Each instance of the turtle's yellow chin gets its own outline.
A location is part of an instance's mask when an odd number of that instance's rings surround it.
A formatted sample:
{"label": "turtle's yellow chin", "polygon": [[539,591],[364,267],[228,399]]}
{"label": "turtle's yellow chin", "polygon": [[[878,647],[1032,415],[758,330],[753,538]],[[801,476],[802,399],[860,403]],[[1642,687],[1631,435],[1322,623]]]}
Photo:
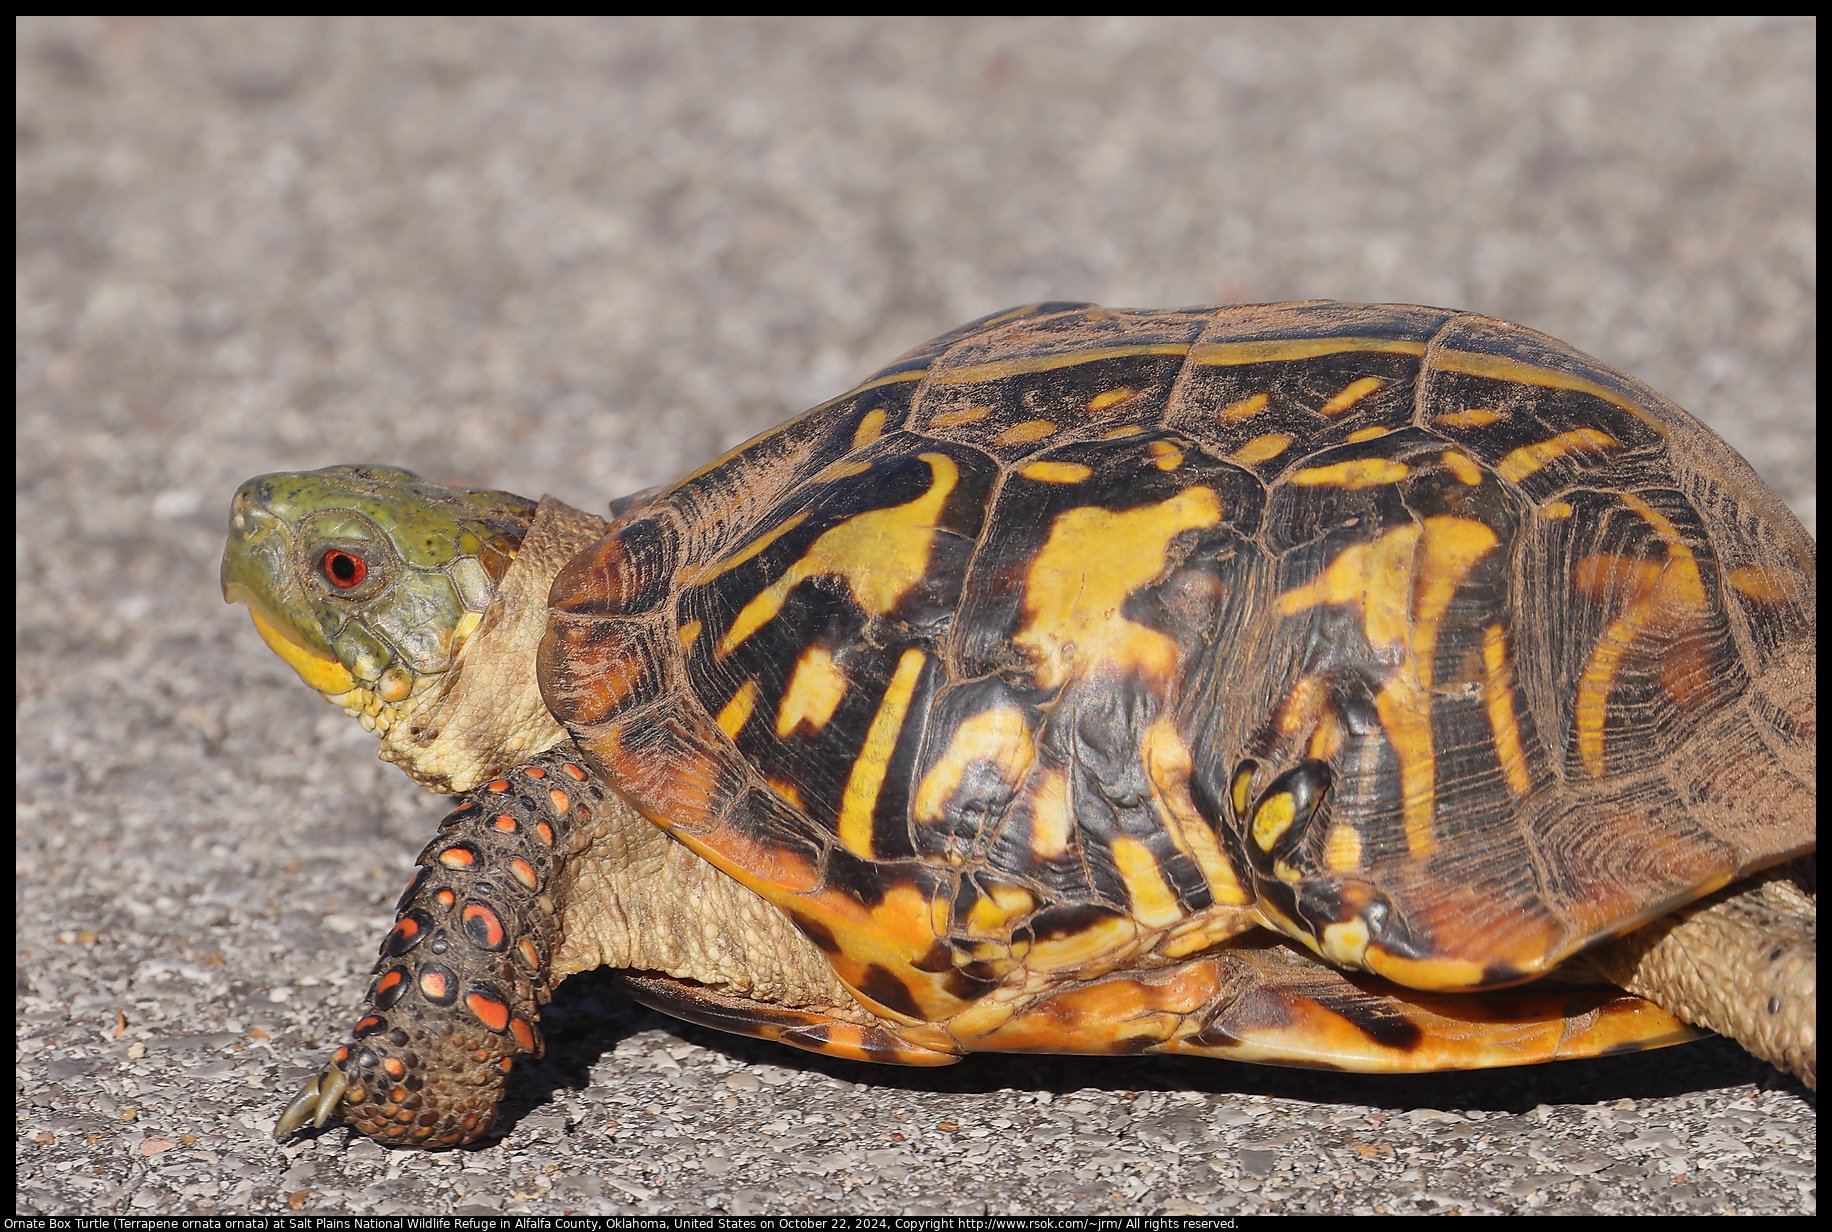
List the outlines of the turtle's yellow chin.
{"label": "turtle's yellow chin", "polygon": [[309,651],[263,619],[260,614],[251,608],[250,614],[258,633],[270,649],[292,667],[308,686],[329,698],[334,698],[348,693],[358,686],[355,678],[341,663]]}

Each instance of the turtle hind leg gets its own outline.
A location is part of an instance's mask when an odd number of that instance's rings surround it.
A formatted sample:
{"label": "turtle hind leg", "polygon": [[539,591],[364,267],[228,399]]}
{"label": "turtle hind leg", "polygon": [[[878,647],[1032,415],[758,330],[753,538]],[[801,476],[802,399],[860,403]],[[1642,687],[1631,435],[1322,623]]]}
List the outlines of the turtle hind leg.
{"label": "turtle hind leg", "polygon": [[582,769],[568,747],[552,751],[474,792],[465,805],[446,818],[437,837],[419,856],[419,869],[397,905],[397,921],[382,944],[363,1015],[323,1072],[306,1084],[284,1111],[274,1133],[281,1140],[310,1124],[341,1122],[386,1145],[462,1146],[489,1133],[512,1058],[522,1053],[541,1054],[538,1009],[549,997],[559,924],[555,884],[574,832],[585,825],[607,790]]}
{"label": "turtle hind leg", "polygon": [[1692,1022],[1732,1038],[1752,1054],[1799,1078],[1810,1089],[1816,1089],[1816,899],[1809,895],[1815,880],[1814,858],[1809,856],[1729,887],[1585,953],[1580,959],[1610,980]]}

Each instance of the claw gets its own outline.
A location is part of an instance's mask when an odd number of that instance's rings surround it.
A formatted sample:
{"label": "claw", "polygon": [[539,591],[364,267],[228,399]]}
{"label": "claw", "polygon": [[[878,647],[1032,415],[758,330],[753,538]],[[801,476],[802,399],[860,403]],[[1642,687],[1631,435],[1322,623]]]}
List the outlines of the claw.
{"label": "claw", "polygon": [[283,1141],[302,1129],[308,1120],[317,1128],[323,1128],[337,1110],[349,1086],[348,1080],[339,1068],[331,1066],[305,1083],[284,1110],[274,1130],[275,1140]]}

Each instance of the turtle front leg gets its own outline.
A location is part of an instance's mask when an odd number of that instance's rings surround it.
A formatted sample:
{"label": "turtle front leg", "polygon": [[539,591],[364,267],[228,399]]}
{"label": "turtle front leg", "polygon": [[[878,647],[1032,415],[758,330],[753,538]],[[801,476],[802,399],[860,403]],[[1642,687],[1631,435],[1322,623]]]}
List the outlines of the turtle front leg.
{"label": "turtle front leg", "polygon": [[439,834],[417,859],[420,867],[397,904],[397,922],[383,941],[362,1018],[322,1072],[304,1086],[280,1116],[274,1135],[282,1140],[306,1126],[340,1121],[383,1144],[429,1147],[459,1146],[478,1140],[492,1128],[510,1064],[519,1053],[542,1054],[538,1007],[550,998],[552,957],[558,946],[561,904],[554,901],[560,869],[607,789],[583,768],[568,744],[474,791],[468,802],[443,820]]}

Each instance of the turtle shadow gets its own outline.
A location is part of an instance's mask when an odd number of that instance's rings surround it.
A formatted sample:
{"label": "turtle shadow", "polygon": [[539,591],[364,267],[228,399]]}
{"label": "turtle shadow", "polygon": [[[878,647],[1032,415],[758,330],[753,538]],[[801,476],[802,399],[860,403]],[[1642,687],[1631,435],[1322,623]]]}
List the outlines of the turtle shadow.
{"label": "turtle shadow", "polygon": [[1197,1092],[1212,1096],[1249,1096],[1397,1112],[1423,1108],[1521,1114],[1541,1105],[1586,1105],[1663,1099],[1752,1084],[1792,1090],[1811,1103],[1817,1096],[1719,1036],[1660,1050],[1495,1070],[1387,1075],[1290,1068],[1239,1062],[1168,1056],[1121,1057],[1030,1054],[974,1054],[951,1066],[930,1068],[877,1065],[834,1058],[678,1021],[628,1000],[605,975],[588,971],[562,982],[542,1017],[546,1051],[540,1060],[518,1062],[509,1078],[497,1133],[510,1134],[525,1116],[551,1104],[558,1091],[589,1089],[594,1068],[626,1038],[658,1028],[743,1066],[768,1066],[832,1079],[852,1086],[926,1094],[987,1095],[1008,1091],[1061,1095],[1090,1090],[1119,1094],[1153,1091]]}

